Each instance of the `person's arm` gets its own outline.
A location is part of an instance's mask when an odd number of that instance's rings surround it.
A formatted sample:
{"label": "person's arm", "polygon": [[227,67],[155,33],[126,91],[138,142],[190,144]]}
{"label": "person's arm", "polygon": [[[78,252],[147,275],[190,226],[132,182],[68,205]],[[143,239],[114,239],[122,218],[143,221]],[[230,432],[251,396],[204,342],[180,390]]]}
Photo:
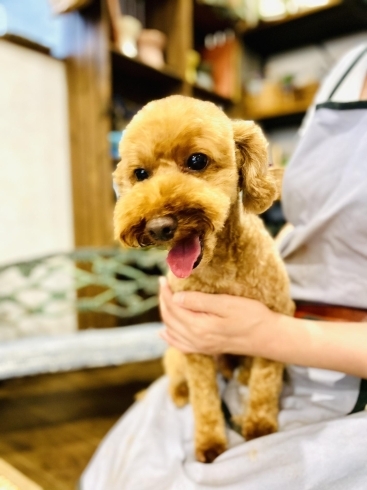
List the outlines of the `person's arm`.
{"label": "person's arm", "polygon": [[258,356],[286,363],[334,370],[361,377],[367,378],[367,323],[324,322],[299,319],[275,313],[258,301],[226,295],[213,295],[197,292],[172,293],[165,279],[161,283],[160,299],[161,315],[167,329],[161,331],[161,337],[171,345],[186,353],[195,352],[213,355],[228,353],[244,355]]}
{"label": "person's arm", "polygon": [[363,86],[361,92],[360,96],[360,100],[367,100],[367,75],[366,75]]}

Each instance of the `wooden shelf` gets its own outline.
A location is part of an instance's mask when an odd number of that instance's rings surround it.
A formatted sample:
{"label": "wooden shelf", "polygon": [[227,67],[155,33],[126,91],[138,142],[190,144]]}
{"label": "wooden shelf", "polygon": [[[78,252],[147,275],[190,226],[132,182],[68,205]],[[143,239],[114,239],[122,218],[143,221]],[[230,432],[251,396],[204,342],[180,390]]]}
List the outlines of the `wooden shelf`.
{"label": "wooden shelf", "polygon": [[352,0],[336,1],[324,7],[306,11],[298,15],[290,16],[279,21],[267,22],[262,22],[258,27],[244,31],[243,35],[243,39],[247,47],[264,57],[280,52],[306,45],[317,43],[321,43],[326,40],[334,37],[338,37],[358,31],[367,29],[367,5],[361,0]]}
{"label": "wooden shelf", "polygon": [[280,86],[270,84],[262,92],[255,96],[251,95],[246,95],[243,100],[244,108],[244,113],[246,118],[258,121],[267,124],[285,122],[287,118],[291,120],[293,116],[297,116],[297,119],[301,118],[313,102],[316,93],[318,88],[318,84],[312,84],[300,90],[288,92],[284,92]]}
{"label": "wooden shelf", "polygon": [[130,93],[138,101],[144,104],[150,100],[163,97],[176,92],[180,90],[183,80],[173,69],[168,66],[160,70],[145,64],[138,60],[130,58],[121,53],[114,47],[110,48],[112,59],[113,93]]}
{"label": "wooden shelf", "polygon": [[218,30],[223,30],[229,28],[234,28],[239,19],[235,12],[227,8],[203,3],[199,1],[194,1],[194,19],[195,28],[201,31],[205,31],[207,33],[212,33]]}
{"label": "wooden shelf", "polygon": [[270,19],[266,21],[260,21],[259,25],[253,28],[247,28],[246,31],[248,33],[259,30],[273,27],[277,25],[280,26],[294,21],[303,17],[306,17],[310,15],[317,15],[319,12],[332,9],[334,7],[339,6],[344,0],[330,0],[327,4],[316,7],[305,9],[293,14],[289,14],[281,18],[276,19],[272,20]]}
{"label": "wooden shelf", "polygon": [[229,29],[236,31],[238,23],[244,24],[238,17],[235,12],[227,8],[223,7],[205,4],[198,1],[194,1],[193,29],[194,39],[194,45],[195,49],[199,49],[204,45],[204,41],[207,34],[212,34],[218,31],[222,31]]}
{"label": "wooden shelf", "polygon": [[279,118],[295,114],[300,114],[305,113],[311,104],[312,101],[307,102],[305,101],[300,101],[287,104],[287,103],[282,106],[281,105],[273,107],[269,106],[266,110],[255,110],[257,109],[249,110],[245,110],[245,114],[247,119],[257,120],[258,121],[275,118]]}
{"label": "wooden shelf", "polygon": [[210,90],[209,90],[197,85],[192,85],[192,93],[193,97],[195,97],[213,102],[219,105],[223,106],[224,109],[234,104],[235,102],[232,98],[225,97]]}
{"label": "wooden shelf", "polygon": [[120,68],[124,69],[133,76],[139,77],[143,76],[150,79],[159,80],[165,79],[168,81],[178,82],[182,82],[182,78],[171,67],[167,66],[161,69],[157,69],[142,62],[136,58],[131,58],[126,56],[120,52],[117,48],[111,47],[111,52],[114,58],[114,61],[118,63]]}
{"label": "wooden shelf", "polygon": [[[120,88],[123,92],[134,90],[136,97],[136,92],[140,90],[139,87],[151,97],[153,92],[162,92],[162,97],[171,92],[182,93],[182,86],[185,82],[171,67],[167,66],[163,69],[159,70],[143,63],[137,59],[130,58],[120,53],[117,49],[112,47],[111,49],[112,59],[112,68],[114,80],[114,92],[118,93]],[[204,100],[208,100],[226,108],[234,104],[234,100],[211,91],[197,85],[188,85],[189,89],[193,96]]]}

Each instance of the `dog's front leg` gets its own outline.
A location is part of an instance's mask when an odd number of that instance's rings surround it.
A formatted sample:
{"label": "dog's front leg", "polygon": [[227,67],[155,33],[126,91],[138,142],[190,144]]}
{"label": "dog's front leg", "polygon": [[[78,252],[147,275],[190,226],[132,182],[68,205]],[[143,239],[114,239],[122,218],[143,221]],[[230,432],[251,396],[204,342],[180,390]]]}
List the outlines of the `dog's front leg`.
{"label": "dog's front leg", "polygon": [[249,381],[249,398],[246,411],[242,423],[242,432],[244,437],[248,440],[276,432],[278,427],[279,398],[282,387],[282,379],[284,367],[281,363],[264,359],[256,356],[253,360]]}
{"label": "dog's front leg", "polygon": [[164,369],[169,379],[169,391],[172,399],[177,407],[181,407],[188,403],[189,399],[187,380],[186,366],[187,362],[186,357],[183,353],[173,347],[169,347],[166,351],[163,359]]}
{"label": "dog's front leg", "polygon": [[227,444],[224,419],[221,409],[221,405],[216,376],[216,368],[214,359],[210,356],[199,354],[187,354],[187,379],[189,387],[189,392],[190,402],[193,408],[195,424],[195,446],[196,456],[199,461],[206,463],[212,462],[218,455],[225,451]]}

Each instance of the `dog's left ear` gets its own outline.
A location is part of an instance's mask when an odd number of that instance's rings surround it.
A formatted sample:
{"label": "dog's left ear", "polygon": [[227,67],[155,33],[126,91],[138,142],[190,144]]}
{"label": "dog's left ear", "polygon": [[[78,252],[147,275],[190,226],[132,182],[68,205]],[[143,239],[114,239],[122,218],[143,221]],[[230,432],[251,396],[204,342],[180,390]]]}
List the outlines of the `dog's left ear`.
{"label": "dog's left ear", "polygon": [[243,203],[246,210],[258,214],[262,213],[271,206],[274,201],[280,197],[281,184],[283,172],[282,169],[273,169],[268,167],[268,144],[260,128],[252,121],[244,121],[239,120],[232,121],[235,144],[236,158],[239,173],[240,187],[243,192]]}

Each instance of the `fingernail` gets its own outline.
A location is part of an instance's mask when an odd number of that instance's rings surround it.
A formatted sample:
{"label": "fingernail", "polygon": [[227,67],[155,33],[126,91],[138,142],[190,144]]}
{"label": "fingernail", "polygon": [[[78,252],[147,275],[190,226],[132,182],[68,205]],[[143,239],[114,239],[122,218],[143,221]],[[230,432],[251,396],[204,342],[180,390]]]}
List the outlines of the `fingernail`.
{"label": "fingernail", "polygon": [[158,279],[160,287],[164,287],[167,283],[167,279],[163,276],[160,276]]}
{"label": "fingernail", "polygon": [[178,292],[173,295],[173,302],[177,304],[183,304],[184,300],[185,293],[183,292]]}

